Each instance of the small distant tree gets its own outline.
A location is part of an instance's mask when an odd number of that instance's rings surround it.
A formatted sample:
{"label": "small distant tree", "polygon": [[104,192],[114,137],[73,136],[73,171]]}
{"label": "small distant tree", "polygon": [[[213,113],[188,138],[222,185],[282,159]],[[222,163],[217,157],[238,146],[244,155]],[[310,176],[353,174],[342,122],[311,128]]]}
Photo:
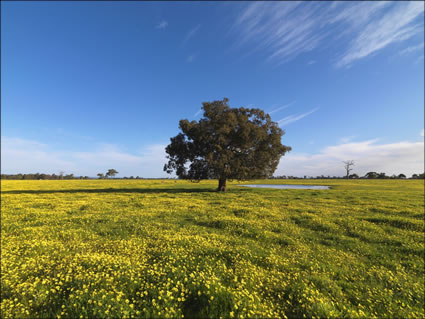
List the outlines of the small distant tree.
{"label": "small distant tree", "polygon": [[99,173],[96,175],[100,178],[98,179],[103,179],[104,178],[104,174],[103,173]]}
{"label": "small distant tree", "polygon": [[105,177],[113,177],[117,174],[120,173],[114,169],[109,169],[105,175]]}
{"label": "small distant tree", "polygon": [[377,178],[382,179],[384,179],[389,178],[387,177],[385,172],[382,172],[378,174]]}
{"label": "small distant tree", "polygon": [[398,177],[400,179],[405,179],[406,177],[406,175],[404,174],[399,174]]}
{"label": "small distant tree", "polygon": [[354,166],[354,162],[353,160],[349,160],[347,161],[343,161],[345,170],[346,170],[346,178],[348,179],[350,175],[350,171],[354,170],[353,169],[349,167]]}
{"label": "small distant tree", "polygon": [[358,175],[354,173],[355,174],[352,174],[348,177],[351,179],[357,179],[360,177]]}

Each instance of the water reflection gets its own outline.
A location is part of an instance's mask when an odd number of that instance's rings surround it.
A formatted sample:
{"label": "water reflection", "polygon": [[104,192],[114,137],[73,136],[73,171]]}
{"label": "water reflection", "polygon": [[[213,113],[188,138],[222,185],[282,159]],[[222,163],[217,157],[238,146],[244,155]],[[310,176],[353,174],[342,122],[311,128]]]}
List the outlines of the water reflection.
{"label": "water reflection", "polygon": [[279,184],[246,184],[244,185],[236,185],[239,186],[247,187],[260,188],[265,188],[284,189],[308,189],[323,190],[330,189],[330,187],[328,186],[307,185],[299,185]]}

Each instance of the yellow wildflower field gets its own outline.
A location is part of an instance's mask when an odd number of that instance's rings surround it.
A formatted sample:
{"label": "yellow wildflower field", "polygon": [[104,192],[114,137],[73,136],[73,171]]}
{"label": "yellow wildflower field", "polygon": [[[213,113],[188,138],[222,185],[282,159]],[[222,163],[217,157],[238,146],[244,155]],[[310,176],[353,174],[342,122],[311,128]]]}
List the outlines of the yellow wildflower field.
{"label": "yellow wildflower field", "polygon": [[424,180],[268,180],[249,182],[255,183],[331,185],[330,190],[254,189],[239,187],[236,181],[229,183],[227,193],[214,192],[218,181],[204,181],[199,183],[177,180],[63,180],[59,181],[1,181],[1,318],[8,318],[200,318],[297,317],[424,318]]}

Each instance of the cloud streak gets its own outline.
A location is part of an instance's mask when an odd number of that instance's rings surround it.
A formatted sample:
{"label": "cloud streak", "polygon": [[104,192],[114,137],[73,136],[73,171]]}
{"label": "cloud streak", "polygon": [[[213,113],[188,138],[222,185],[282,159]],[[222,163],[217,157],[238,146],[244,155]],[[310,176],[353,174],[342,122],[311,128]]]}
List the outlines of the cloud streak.
{"label": "cloud streak", "polygon": [[419,50],[424,48],[424,42],[421,42],[423,43],[414,46],[410,46],[401,51],[400,52],[399,54],[403,56]]}
{"label": "cloud streak", "polygon": [[342,67],[347,66],[358,60],[373,54],[393,43],[400,42],[408,39],[419,32],[423,32],[423,24],[418,18],[424,11],[424,4],[420,2],[405,2],[401,3],[385,2],[337,2],[333,3],[323,2],[269,2],[251,2],[242,9],[232,25],[230,33],[237,37],[235,46],[251,53],[258,51],[265,55],[265,61],[279,64],[287,62],[303,54],[322,47],[331,46],[338,40],[339,47],[343,46],[343,50],[339,49],[339,55],[334,57],[336,67]]}
{"label": "cloud streak", "polygon": [[165,20],[163,20],[154,28],[159,29],[164,29],[168,27],[168,22]]}
{"label": "cloud streak", "polygon": [[336,67],[346,66],[357,60],[368,56],[386,47],[391,43],[400,42],[408,39],[422,30],[424,26],[419,23],[414,23],[415,19],[424,12],[423,2],[407,2],[405,3],[399,3],[386,14],[376,21],[370,22],[351,43],[348,49],[337,63]]}
{"label": "cloud streak", "polygon": [[294,100],[293,102],[283,105],[267,113],[269,114],[269,115],[277,112],[287,108],[296,102]]}
{"label": "cloud streak", "polygon": [[199,23],[198,25],[193,28],[189,31],[187,33],[184,38],[182,42],[182,46],[183,45],[191,39],[199,30],[201,26]]}
{"label": "cloud streak", "polygon": [[202,113],[203,109],[202,108],[198,110],[194,115],[194,117],[196,117]]}
{"label": "cloud streak", "polygon": [[285,126],[300,120],[313,113],[315,112],[320,108],[316,108],[304,113],[297,115],[296,114],[290,115],[278,121],[279,126]]}

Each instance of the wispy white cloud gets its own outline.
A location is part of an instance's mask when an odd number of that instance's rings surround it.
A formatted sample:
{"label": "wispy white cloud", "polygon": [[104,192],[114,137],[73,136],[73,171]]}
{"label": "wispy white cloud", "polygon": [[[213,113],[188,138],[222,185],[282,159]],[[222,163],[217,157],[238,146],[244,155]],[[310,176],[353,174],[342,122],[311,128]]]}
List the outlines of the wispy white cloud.
{"label": "wispy white cloud", "polygon": [[423,128],[420,133],[420,136],[423,137],[425,136],[425,131]]}
{"label": "wispy white cloud", "polygon": [[285,126],[300,120],[305,117],[317,111],[320,108],[315,108],[308,112],[297,115],[296,114],[290,115],[278,121],[279,126]]}
{"label": "wispy white cloud", "polygon": [[199,30],[201,26],[199,23],[198,25],[194,27],[189,31],[187,33],[184,38],[182,42],[182,46],[183,45],[191,39]]}
{"label": "wispy white cloud", "polygon": [[106,171],[111,167],[119,170],[119,176],[124,176],[137,175],[145,177],[163,177],[167,176],[162,170],[164,163],[166,162],[165,145],[159,144],[150,145],[137,152],[132,153],[124,151],[117,146],[112,144],[93,144],[93,151],[64,151],[55,149],[45,144],[25,139],[5,137],[1,137],[2,173],[56,173],[62,171],[79,175],[96,176],[97,173]]}
{"label": "wispy white cloud", "polygon": [[231,31],[238,35],[237,45],[241,46],[246,45],[251,52],[262,50],[266,53],[266,59],[269,61],[286,62],[300,54],[310,51],[317,47],[320,42],[326,34],[323,30],[324,22],[328,20],[326,7],[320,4],[316,3],[284,2],[264,2],[252,2],[244,8],[236,19]]}
{"label": "wispy white cloud", "polygon": [[186,60],[187,63],[189,63],[193,62],[196,57],[196,54],[191,54],[193,55],[189,55]]}
{"label": "wispy white cloud", "polygon": [[416,18],[424,12],[424,2],[409,2],[398,3],[387,13],[380,18],[369,23],[351,43],[348,49],[336,64],[339,67],[348,65],[357,60],[368,56],[388,46],[389,44],[406,40],[423,30],[423,24],[416,22]]}
{"label": "wispy white cloud", "polygon": [[198,110],[194,115],[194,117],[196,117],[202,113],[203,109],[202,108]]}
{"label": "wispy white cloud", "polygon": [[399,55],[406,55],[419,50],[424,48],[424,42],[423,42],[419,44],[414,46],[410,46],[406,48],[401,51],[400,51]]}
{"label": "wispy white cloud", "polygon": [[272,114],[287,108],[295,103],[295,101],[292,102],[284,105],[283,105],[277,108],[272,110],[273,111],[268,112],[268,114]]}
{"label": "wispy white cloud", "polygon": [[[335,58],[336,67],[347,66],[355,61],[377,52],[392,43],[404,41],[423,30],[423,23],[418,18],[424,11],[424,2],[407,2],[403,3],[385,2],[339,2],[335,3],[321,2],[266,2],[252,2],[245,6],[240,12],[231,28],[231,34],[237,36],[236,47],[242,47],[250,53],[257,51],[264,53],[267,61],[279,64],[286,62],[302,54],[321,47],[332,46],[337,39],[339,47],[347,47]],[[346,42],[350,39],[354,39],[350,42]]]}
{"label": "wispy white cloud", "polygon": [[342,144],[343,142],[344,144],[349,142],[353,140],[356,136],[354,135],[350,136],[342,137],[340,140]]}
{"label": "wispy white cloud", "polygon": [[352,2],[336,1],[334,6],[331,7],[331,14],[327,22],[331,24],[339,23],[343,23],[344,27],[342,30],[338,30],[337,38],[346,35],[351,32],[355,32],[360,30],[379,14],[381,10],[386,10],[387,7],[391,5],[391,1],[374,1],[376,2],[366,1]]}
{"label": "wispy white cloud", "polygon": [[316,63],[316,61],[315,60],[311,60],[306,64],[308,65],[312,65]]}
{"label": "wispy white cloud", "polygon": [[411,142],[407,141],[397,143],[379,144],[377,139],[360,142],[345,143],[324,148],[319,153],[313,154],[302,154],[294,152],[289,153],[282,158],[274,175],[311,176],[327,175],[334,176],[345,176],[345,171],[342,161],[347,160],[354,160],[355,164],[353,173],[363,176],[369,171],[384,172],[388,175],[404,173],[408,176],[415,174],[424,172],[424,142]]}
{"label": "wispy white cloud", "polygon": [[168,22],[166,20],[162,20],[159,24],[157,24],[155,28],[160,29],[164,29],[168,27]]}

